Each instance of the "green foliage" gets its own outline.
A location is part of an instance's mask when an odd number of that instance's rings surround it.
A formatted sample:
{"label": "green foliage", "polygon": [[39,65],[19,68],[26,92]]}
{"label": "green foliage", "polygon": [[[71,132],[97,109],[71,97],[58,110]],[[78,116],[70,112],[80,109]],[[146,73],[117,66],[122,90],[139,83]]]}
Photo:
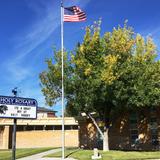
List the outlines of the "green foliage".
{"label": "green foliage", "polygon": [[[144,107],[160,106],[160,62],[155,59],[157,55],[156,47],[151,38],[149,37],[145,39],[140,35],[134,33],[132,28],[125,23],[123,27],[119,26],[111,31],[113,32],[106,32],[102,37],[100,34],[100,22],[96,22],[92,27],[86,27],[86,33],[83,42],[76,47],[75,51],[67,56],[67,52],[65,55],[65,70],[64,74],[65,90],[65,96],[67,104],[67,112],[71,115],[77,115],[82,112],[91,112],[96,111],[101,118],[105,117],[110,118],[112,112],[114,112],[126,109],[134,109]],[[42,87],[42,91],[46,97],[46,101],[49,105],[53,105],[61,97],[61,64],[60,51],[55,51],[55,58],[47,61],[48,69],[40,74],[40,76]],[[104,119],[105,123],[106,119]]]}
{"label": "green foliage", "polygon": [[[47,71],[43,71],[40,75],[40,77],[42,88],[42,92],[44,93],[46,100],[47,104],[51,106],[57,102],[61,96],[61,85],[62,81],[61,72],[61,52],[59,51],[54,51],[54,59],[50,58],[51,59],[46,60],[47,66],[48,64],[48,69]],[[70,72],[70,68],[71,68],[69,65],[70,62],[67,59],[67,54],[65,51],[64,56],[64,73],[65,71],[64,80],[67,85],[69,78],[66,76],[69,76]],[[68,88],[70,84],[68,84],[67,86]],[[53,65],[52,61],[53,62],[54,60],[54,65]]]}

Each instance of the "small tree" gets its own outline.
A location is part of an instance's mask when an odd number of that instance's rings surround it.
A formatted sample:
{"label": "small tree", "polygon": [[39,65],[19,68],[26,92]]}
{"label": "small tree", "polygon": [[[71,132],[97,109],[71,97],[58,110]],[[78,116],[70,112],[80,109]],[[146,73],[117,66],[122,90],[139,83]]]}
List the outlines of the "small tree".
{"label": "small tree", "polygon": [[[108,137],[109,126],[112,121],[113,113],[130,109],[134,109],[143,107],[158,106],[160,103],[160,62],[155,60],[156,54],[156,48],[151,38],[144,39],[141,35],[134,33],[132,29],[125,24],[123,27],[114,28],[112,32],[107,32],[102,36],[100,36],[100,23],[98,22],[91,27],[87,27],[83,42],[77,45],[75,51],[68,56],[70,54],[65,53],[64,73],[65,93],[67,112],[72,115],[75,116],[82,112],[86,112],[87,113],[95,111],[99,117],[101,117],[104,124],[104,131],[103,150],[109,150]],[[55,56],[54,60],[51,59],[47,61],[48,65],[48,69],[40,74],[40,78],[42,83],[42,91],[46,98],[47,103],[51,105],[55,103],[55,101],[59,99],[61,95],[61,63],[60,52],[55,52]]]}

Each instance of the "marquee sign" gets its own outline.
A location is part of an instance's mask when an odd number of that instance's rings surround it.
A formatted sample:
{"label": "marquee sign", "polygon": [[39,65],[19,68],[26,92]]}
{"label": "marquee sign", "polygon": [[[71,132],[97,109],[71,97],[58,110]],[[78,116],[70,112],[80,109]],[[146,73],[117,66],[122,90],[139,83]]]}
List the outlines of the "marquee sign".
{"label": "marquee sign", "polygon": [[0,118],[8,118],[25,119],[36,119],[37,117],[37,107],[38,105],[36,100],[34,99],[27,98],[15,97],[4,96],[0,96]]}

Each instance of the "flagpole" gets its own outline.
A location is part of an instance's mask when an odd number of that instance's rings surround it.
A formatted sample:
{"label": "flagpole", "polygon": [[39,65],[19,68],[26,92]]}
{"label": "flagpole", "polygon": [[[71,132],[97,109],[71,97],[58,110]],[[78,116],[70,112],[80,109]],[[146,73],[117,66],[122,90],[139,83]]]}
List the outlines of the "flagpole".
{"label": "flagpole", "polygon": [[63,19],[64,15],[63,0],[61,0],[61,63],[62,67],[61,65],[62,79],[62,160],[64,160],[65,156],[65,151],[64,153],[65,146],[64,148],[65,144],[65,138],[64,123],[64,24]]}

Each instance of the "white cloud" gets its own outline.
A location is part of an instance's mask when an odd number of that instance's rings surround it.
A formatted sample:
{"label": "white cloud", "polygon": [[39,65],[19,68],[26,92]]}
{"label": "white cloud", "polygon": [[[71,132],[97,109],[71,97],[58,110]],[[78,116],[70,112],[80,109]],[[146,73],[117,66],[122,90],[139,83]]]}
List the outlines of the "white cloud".
{"label": "white cloud", "polygon": [[[5,67],[15,81],[21,81],[28,77],[30,72],[32,72],[31,68],[25,66],[25,69],[24,67],[24,63],[25,57],[31,54],[31,52],[44,42],[52,35],[55,30],[60,24],[60,4],[58,8],[57,4],[51,4],[40,0],[38,4],[33,1],[26,1],[29,7],[30,8],[35,12],[38,18],[35,20],[34,24],[33,24],[22,33],[18,33],[14,39],[15,46],[14,51],[15,52],[14,59],[12,59],[12,61],[5,62]],[[80,3],[82,7],[84,7],[88,4],[90,0],[83,1],[83,3],[79,0],[72,2],[70,1],[66,1],[68,2],[64,4],[67,6],[73,5],[80,5]],[[38,53],[39,52],[35,53],[38,54]],[[29,60],[32,61],[32,60],[33,59]]]}
{"label": "white cloud", "polygon": [[[33,76],[35,73],[34,69],[36,67],[28,65],[33,61],[36,61],[32,55],[33,55],[33,50],[37,49],[35,54],[34,52],[34,56],[38,54],[42,51],[41,50],[40,45],[46,42],[50,37],[54,35],[54,31],[60,26],[60,4],[58,7],[55,3],[55,1],[51,1],[55,4],[50,4],[49,5],[48,0],[45,4],[43,0],[35,1],[30,1],[26,0],[27,3],[31,10],[35,13],[37,18],[35,20],[33,24],[31,24],[29,28],[25,28],[25,30],[24,31],[20,33],[16,33],[15,37],[12,37],[14,47],[12,57],[9,57],[10,60],[4,62],[3,65],[9,77],[10,84],[18,86],[22,91],[21,96],[28,97],[35,97],[38,101],[40,105],[40,106],[44,106],[45,104],[44,98],[40,90],[40,87],[36,84],[38,84],[38,78],[37,76]],[[65,5],[67,6],[74,5],[80,5],[81,7],[85,7],[88,3],[90,0],[83,1],[83,2],[79,0],[73,2],[70,1],[66,1]],[[31,57],[28,63],[27,60],[26,62],[27,57],[31,56],[29,57]],[[42,47],[46,47],[48,46],[44,46]],[[7,76],[7,80],[8,82],[8,78]]]}
{"label": "white cloud", "polygon": [[[54,6],[50,6],[46,7],[42,8],[46,10],[44,11],[40,8],[39,7],[39,12],[43,12],[46,14],[40,19],[34,21],[36,22],[29,27],[24,33],[18,33],[14,39],[15,46],[14,50],[15,54],[14,57],[16,58],[12,58],[12,61],[5,62],[5,68],[9,70],[8,71],[12,77],[15,81],[21,81],[27,77],[31,71],[31,68],[25,66],[25,69],[24,67],[24,63],[26,56],[27,56],[35,49],[41,44],[47,40],[52,34],[59,24],[58,17],[58,12],[59,11],[55,10]],[[32,62],[32,57],[31,60]]]}

